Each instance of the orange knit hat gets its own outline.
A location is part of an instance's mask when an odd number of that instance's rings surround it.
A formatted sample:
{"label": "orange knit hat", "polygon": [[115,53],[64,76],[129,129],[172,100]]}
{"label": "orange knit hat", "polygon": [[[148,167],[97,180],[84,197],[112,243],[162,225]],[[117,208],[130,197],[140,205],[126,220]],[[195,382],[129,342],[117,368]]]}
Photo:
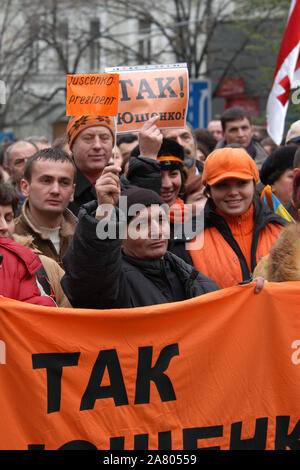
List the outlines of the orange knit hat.
{"label": "orange knit hat", "polygon": [[213,185],[225,179],[231,178],[235,178],[243,180],[254,180],[256,184],[259,180],[259,172],[256,164],[249,154],[243,148],[231,148],[227,147],[214,150],[213,152],[209,154],[204,163],[204,168],[202,176],[202,182],[205,186],[209,185]]}
{"label": "orange knit hat", "polygon": [[71,118],[67,126],[66,133],[67,133],[68,141],[70,149],[71,149],[73,142],[80,132],[87,128],[97,126],[101,126],[105,127],[109,129],[113,137],[113,142],[115,142],[115,133],[113,120],[109,117],[99,116],[76,116]]}

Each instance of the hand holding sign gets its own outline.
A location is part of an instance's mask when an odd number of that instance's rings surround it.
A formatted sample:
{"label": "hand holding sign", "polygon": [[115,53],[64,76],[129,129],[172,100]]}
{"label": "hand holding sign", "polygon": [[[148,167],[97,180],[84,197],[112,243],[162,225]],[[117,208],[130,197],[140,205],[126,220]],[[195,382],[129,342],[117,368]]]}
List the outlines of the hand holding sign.
{"label": "hand holding sign", "polygon": [[[120,166],[114,165],[110,165],[105,167],[101,175],[96,182],[95,187],[96,192],[99,206],[107,205],[111,206],[109,214],[111,214],[115,206],[119,200],[121,190],[120,189],[119,174],[121,170]],[[107,211],[105,216],[103,212],[97,210],[96,217],[99,220],[103,219],[104,217],[107,218]]]}
{"label": "hand holding sign", "polygon": [[156,123],[158,119],[158,116],[154,116],[146,122],[140,130],[139,135],[139,141],[140,155],[144,157],[150,158],[156,160],[158,153],[162,143],[163,136],[160,130],[157,126]]}

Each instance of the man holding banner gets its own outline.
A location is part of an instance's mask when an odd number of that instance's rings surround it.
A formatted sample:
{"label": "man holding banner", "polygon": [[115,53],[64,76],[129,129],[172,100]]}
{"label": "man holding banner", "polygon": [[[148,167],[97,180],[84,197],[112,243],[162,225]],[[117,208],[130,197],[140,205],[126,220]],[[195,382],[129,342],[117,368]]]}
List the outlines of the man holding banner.
{"label": "man holding banner", "polygon": [[160,196],[156,192],[146,189],[132,186],[121,191],[119,179],[119,167],[109,166],[104,169],[96,184],[96,188],[98,203],[87,204],[80,210],[78,226],[69,249],[64,258],[66,273],[62,281],[63,289],[75,308],[116,308],[137,307],[184,300],[219,289],[215,283],[171,253],[167,252],[169,225],[166,212],[167,208]]}

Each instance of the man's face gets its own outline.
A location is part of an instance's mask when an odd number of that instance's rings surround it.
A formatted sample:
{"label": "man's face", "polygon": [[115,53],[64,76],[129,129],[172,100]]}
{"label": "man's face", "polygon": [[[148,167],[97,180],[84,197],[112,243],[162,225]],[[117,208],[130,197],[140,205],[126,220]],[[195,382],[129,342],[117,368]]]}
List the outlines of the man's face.
{"label": "man's face", "polygon": [[24,168],[28,158],[36,152],[36,148],[30,143],[21,141],[23,142],[17,142],[13,147],[10,152],[9,157],[9,164],[7,169],[11,178],[18,188],[20,190],[20,181],[23,176]]}
{"label": "man's face", "polygon": [[74,169],[72,163],[65,161],[41,160],[36,161],[33,165],[31,180],[30,182],[22,178],[21,187],[23,193],[29,200],[29,208],[34,218],[35,214],[37,219],[40,214],[52,216],[56,216],[63,213],[67,206],[72,201],[75,188],[74,181]]}
{"label": "man's face", "polygon": [[15,230],[14,215],[13,209],[11,205],[0,205],[0,237],[11,238]]}
{"label": "man's face", "polygon": [[153,205],[149,207],[146,207],[137,215],[132,219],[127,228],[127,238],[123,240],[122,245],[123,250],[126,255],[135,258],[147,260],[162,258],[167,250],[170,228],[166,213],[162,207],[157,205]]}
{"label": "man's face", "polygon": [[217,141],[221,140],[223,137],[223,132],[221,122],[220,120],[212,120],[214,121],[210,121],[207,127],[207,129],[213,136]]}
{"label": "man's face", "polygon": [[253,135],[253,130],[251,124],[247,118],[243,118],[243,119],[227,122],[225,127],[224,134],[224,138],[227,144],[235,143],[240,145],[241,147],[246,148],[249,146]]}
{"label": "man's face", "polygon": [[95,126],[83,130],[76,138],[72,146],[72,151],[74,159],[76,165],[83,174],[90,179],[97,179],[101,174],[106,165],[112,157],[113,141],[112,135],[108,128],[101,126]]}
{"label": "man's face", "polygon": [[193,136],[191,131],[187,125],[183,128],[179,128],[165,129],[162,132],[164,137],[175,141],[181,145],[184,149],[184,153],[186,157],[188,157],[192,159],[196,159],[196,144]]}

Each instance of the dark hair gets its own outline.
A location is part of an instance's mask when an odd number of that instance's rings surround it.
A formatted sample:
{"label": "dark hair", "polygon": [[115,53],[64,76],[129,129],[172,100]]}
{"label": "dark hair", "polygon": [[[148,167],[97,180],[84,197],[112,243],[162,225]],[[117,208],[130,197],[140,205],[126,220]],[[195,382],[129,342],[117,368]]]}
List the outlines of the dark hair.
{"label": "dark hair", "polygon": [[300,166],[300,146],[296,151],[294,157],[293,164],[293,168],[299,168]]}
{"label": "dark hair", "polygon": [[0,182],[0,205],[2,206],[6,206],[11,205],[14,213],[15,214],[17,210],[18,205],[18,201],[19,199],[16,192],[14,188],[10,183]]}
{"label": "dark hair", "polygon": [[211,133],[207,129],[203,128],[197,128],[192,131],[192,133],[196,141],[197,148],[201,150],[205,156],[206,157],[214,150],[217,143],[217,141]]}
{"label": "dark hair", "polygon": [[38,151],[30,157],[28,159],[25,165],[24,170],[24,179],[30,182],[32,175],[32,171],[34,163],[39,160],[50,160],[54,162],[70,162],[74,169],[74,179],[75,181],[76,169],[75,164],[73,160],[66,152],[59,148],[52,148],[48,148],[42,149]]}
{"label": "dark hair", "polygon": [[249,123],[251,122],[250,114],[243,108],[239,106],[234,106],[236,107],[229,108],[224,111],[221,117],[221,121],[223,132],[225,131],[227,122],[230,122],[244,119],[244,118],[248,119]]}
{"label": "dark hair", "polygon": [[137,134],[130,133],[128,134],[124,134],[117,136],[117,144],[118,146],[123,143],[131,143],[138,140],[138,138]]}

